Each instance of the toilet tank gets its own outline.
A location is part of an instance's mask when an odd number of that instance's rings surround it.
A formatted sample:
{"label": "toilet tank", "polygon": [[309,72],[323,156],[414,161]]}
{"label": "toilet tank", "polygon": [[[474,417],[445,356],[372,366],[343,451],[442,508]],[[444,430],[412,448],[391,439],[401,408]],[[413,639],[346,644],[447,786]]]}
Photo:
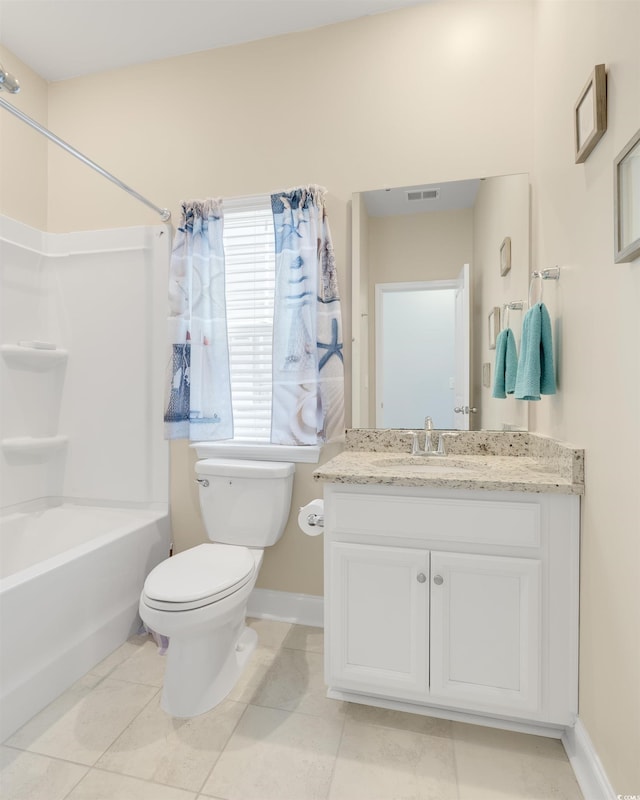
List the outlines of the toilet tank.
{"label": "toilet tank", "polygon": [[289,516],[295,467],[293,463],[212,458],[197,461],[195,467],[199,488],[200,508],[209,539],[216,542],[241,545],[260,548],[272,545],[281,537]]}

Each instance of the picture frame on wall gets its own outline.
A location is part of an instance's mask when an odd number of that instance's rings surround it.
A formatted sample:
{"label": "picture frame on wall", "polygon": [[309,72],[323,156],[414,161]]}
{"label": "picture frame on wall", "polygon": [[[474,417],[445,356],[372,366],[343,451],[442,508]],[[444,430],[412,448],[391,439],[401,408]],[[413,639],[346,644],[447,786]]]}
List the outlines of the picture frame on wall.
{"label": "picture frame on wall", "polygon": [[489,349],[493,350],[496,349],[496,343],[497,337],[500,331],[500,307],[494,307],[488,316],[489,330]]}
{"label": "picture frame on wall", "polygon": [[500,275],[504,276],[511,270],[511,241],[510,237],[505,237],[500,247]]}
{"label": "picture frame on wall", "polygon": [[604,134],[607,128],[607,106],[606,69],[603,63],[596,66],[579,96],[574,108],[575,164],[583,163],[588,157]]}
{"label": "picture frame on wall", "polygon": [[614,258],[616,263],[623,263],[632,261],[640,256],[640,129],[626,145],[614,160],[614,233],[615,249]]}
{"label": "picture frame on wall", "polygon": [[491,365],[488,361],[482,364],[482,383],[484,387],[489,388],[491,387]]}

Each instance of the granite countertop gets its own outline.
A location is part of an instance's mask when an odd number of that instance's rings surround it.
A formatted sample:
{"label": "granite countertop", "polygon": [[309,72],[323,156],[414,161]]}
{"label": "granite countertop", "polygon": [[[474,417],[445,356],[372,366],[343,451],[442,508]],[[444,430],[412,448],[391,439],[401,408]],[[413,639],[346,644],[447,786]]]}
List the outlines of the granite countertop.
{"label": "granite countertop", "polygon": [[315,480],[346,484],[366,484],[438,487],[442,488],[545,493],[582,494],[584,490],[584,453],[581,449],[534,434],[515,432],[463,432],[445,435],[448,455],[442,456],[411,455],[411,434],[404,431],[367,431],[357,430],[347,431],[346,449],[313,472]]}

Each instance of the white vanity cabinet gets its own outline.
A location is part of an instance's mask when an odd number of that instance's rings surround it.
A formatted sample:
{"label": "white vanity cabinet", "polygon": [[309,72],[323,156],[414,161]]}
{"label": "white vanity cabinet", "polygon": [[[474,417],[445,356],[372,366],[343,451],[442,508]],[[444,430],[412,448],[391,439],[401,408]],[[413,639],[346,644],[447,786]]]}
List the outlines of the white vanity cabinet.
{"label": "white vanity cabinet", "polygon": [[573,724],[577,710],[578,575],[579,499],[575,495],[328,483],[325,487],[325,674],[331,697],[462,719],[479,715],[549,727]]}

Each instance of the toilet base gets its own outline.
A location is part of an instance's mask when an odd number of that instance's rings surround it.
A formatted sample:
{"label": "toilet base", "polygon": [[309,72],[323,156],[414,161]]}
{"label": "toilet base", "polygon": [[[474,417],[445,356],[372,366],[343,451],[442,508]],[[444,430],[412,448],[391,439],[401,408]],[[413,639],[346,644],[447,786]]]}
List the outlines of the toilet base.
{"label": "toilet base", "polygon": [[223,631],[217,630],[217,636],[178,641],[171,640],[167,654],[167,662],[161,701],[161,708],[172,717],[187,718],[206,713],[224,700],[236,684],[257,644],[258,639],[256,631],[244,625],[244,614],[239,626],[229,626]]}

